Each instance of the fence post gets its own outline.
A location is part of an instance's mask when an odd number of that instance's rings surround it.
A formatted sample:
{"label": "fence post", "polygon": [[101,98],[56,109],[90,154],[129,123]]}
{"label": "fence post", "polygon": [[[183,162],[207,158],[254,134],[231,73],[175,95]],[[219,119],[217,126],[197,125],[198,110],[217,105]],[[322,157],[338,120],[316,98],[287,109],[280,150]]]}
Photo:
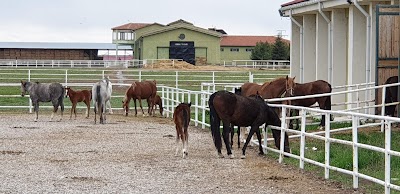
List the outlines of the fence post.
{"label": "fence post", "polygon": [[170,112],[169,107],[169,101],[170,103],[169,93],[170,89],[168,88],[166,88],[166,104],[165,105],[167,115],[166,113],[166,115],[167,119],[169,116],[169,112],[170,114],[169,110]]}
{"label": "fence post", "polygon": [[[32,113],[32,102],[30,98],[28,98],[29,104],[29,113]],[[28,73],[28,80],[30,83],[31,79],[31,71],[29,68]]]}
{"label": "fence post", "polygon": [[325,171],[325,179],[329,179],[329,170],[328,166],[330,165],[330,139],[329,141],[330,135],[330,118],[331,114],[329,113],[324,113],[325,115],[325,167],[324,165]]}
{"label": "fence post", "polygon": [[249,82],[252,83],[253,83],[254,79],[254,74],[253,76],[252,72],[249,71]]}
{"label": "fence post", "polygon": [[68,70],[65,70],[65,86],[69,85],[68,84]]}
{"label": "fence post", "polygon": [[175,78],[176,76],[176,88],[178,88],[178,71],[174,72],[176,73]]}
{"label": "fence post", "polygon": [[[165,91],[164,87],[160,87],[162,88],[162,91],[161,96],[162,94],[161,100],[163,105],[165,105]],[[164,115],[160,115],[163,116],[164,116]],[[162,113],[164,114],[164,112]],[[161,110],[161,107],[160,108]]]}
{"label": "fence post", "polygon": [[205,100],[205,95],[203,91],[201,94],[201,99],[202,115],[202,129],[206,128],[205,127],[205,113],[206,115],[205,109],[206,105]]}
{"label": "fence post", "polygon": [[[267,149],[268,144],[267,146],[267,138],[268,140],[267,136],[267,132],[269,128],[270,130],[270,127],[264,126],[263,135],[264,139],[263,143],[264,147],[263,150],[266,155],[268,150]],[[238,127],[237,130],[240,130],[240,127]],[[240,134],[243,135],[245,134]],[[239,140],[240,142],[240,137]]]}
{"label": "fence post", "polygon": [[385,189],[385,193],[391,194],[390,193],[390,187],[389,187],[391,179],[391,156],[389,152],[391,149],[391,122],[389,122],[388,125],[388,129],[385,130],[385,185],[384,183]]}
{"label": "fence post", "polygon": [[281,136],[280,141],[281,139],[280,143],[279,158],[279,163],[282,163],[283,162],[284,146],[285,136],[286,120],[286,108],[284,107],[282,107],[282,110],[281,115],[282,113],[281,120]]}
{"label": "fence post", "polygon": [[[385,99],[386,87],[385,85],[382,89],[382,93],[381,104],[382,105],[381,110],[381,116],[385,116]],[[381,132],[384,132],[385,128],[385,121],[383,120],[381,120]]]}
{"label": "fence post", "polygon": [[300,145],[300,168],[303,169],[304,169],[304,165],[305,149],[305,138],[306,120],[306,111],[303,109],[302,108],[300,112],[301,118],[301,128]]}
{"label": "fence post", "polygon": [[140,69],[139,74],[139,82],[143,81],[142,80],[142,71]]}
{"label": "fence post", "polygon": [[[358,151],[358,145],[357,147],[358,139],[358,135],[357,131],[358,125],[358,117],[357,117],[353,115],[352,118],[352,132],[353,150],[353,189],[358,189]],[[328,119],[327,117],[326,119]]]}
{"label": "fence post", "polygon": [[103,69],[102,74],[102,79],[106,78],[105,77],[105,71]]}
{"label": "fence post", "polygon": [[212,80],[213,88],[213,92],[215,92],[215,71],[213,71],[212,74]]}
{"label": "fence post", "polygon": [[198,109],[199,105],[198,98],[199,94],[197,92],[195,95],[195,125],[197,128],[198,124],[198,120],[199,122],[198,115]]}

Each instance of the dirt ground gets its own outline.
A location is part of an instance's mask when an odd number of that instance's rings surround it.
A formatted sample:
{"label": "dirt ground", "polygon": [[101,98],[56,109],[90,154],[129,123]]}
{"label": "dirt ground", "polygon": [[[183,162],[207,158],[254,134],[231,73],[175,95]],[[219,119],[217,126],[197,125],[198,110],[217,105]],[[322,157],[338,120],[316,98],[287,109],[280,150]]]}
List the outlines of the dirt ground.
{"label": "dirt ground", "polygon": [[[304,171],[279,163],[276,159],[258,156],[257,149],[249,148],[246,159],[239,159],[240,151],[234,146],[235,159],[223,158],[218,159],[209,130],[189,126],[189,154],[187,158],[175,157],[175,129],[170,118],[131,116],[126,117],[119,114],[107,115],[107,125],[94,124],[93,115],[88,119],[84,119],[84,115],[78,115],[78,120],[69,120],[69,116],[65,115],[62,121],[50,121],[50,115],[41,113],[38,122],[33,122],[34,114],[18,114],[12,115],[0,114],[0,164],[1,168],[0,175],[0,193],[331,193],[356,193],[352,190],[345,190],[340,184],[324,180]],[[58,114],[55,120],[60,119]]]}

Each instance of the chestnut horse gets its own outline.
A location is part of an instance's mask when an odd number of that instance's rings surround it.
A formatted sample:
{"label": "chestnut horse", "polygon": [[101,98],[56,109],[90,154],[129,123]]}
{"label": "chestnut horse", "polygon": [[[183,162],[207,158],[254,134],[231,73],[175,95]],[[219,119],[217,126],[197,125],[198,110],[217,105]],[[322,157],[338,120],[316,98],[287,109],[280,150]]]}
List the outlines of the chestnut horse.
{"label": "chestnut horse", "polygon": [[175,109],[173,116],[174,124],[175,122],[177,136],[176,139],[176,149],[175,156],[178,156],[179,146],[179,141],[181,138],[182,144],[182,157],[185,158],[188,154],[187,148],[188,142],[188,128],[190,121],[190,109],[191,103],[180,103]]}
{"label": "chestnut horse", "polygon": [[161,98],[159,95],[155,95],[154,99],[152,101],[149,97],[147,100],[147,103],[150,104],[152,103],[150,102],[153,102],[153,106],[152,108],[155,112],[156,108],[156,105],[158,105],[161,117],[163,114],[163,106]]}
{"label": "chestnut horse", "polygon": [[152,110],[154,115],[153,107],[152,109],[153,102],[152,102],[157,92],[156,83],[155,79],[154,81],[145,81],[139,82],[137,81],[133,82],[131,86],[126,90],[124,99],[122,100],[124,111],[125,109],[125,116],[128,116],[130,99],[131,100],[132,98],[134,100],[135,112],[135,116],[137,116],[137,111],[136,100],[139,100],[140,107],[142,111],[144,117],[144,113],[141,100],[144,99],[150,99],[150,103],[148,105],[148,114],[151,115]]}
{"label": "chestnut horse", "polygon": [[[234,157],[231,150],[231,146],[229,140],[229,134],[231,131],[231,125],[244,127],[251,126],[251,129],[242,150],[242,154],[241,158],[245,158],[245,153],[247,146],[250,141],[253,134],[256,133],[259,143],[259,154],[262,155],[264,154],[261,141],[261,135],[259,127],[265,123],[265,126],[270,125],[279,126],[281,125],[281,121],[276,112],[272,110],[260,96],[250,97],[245,97],[226,91],[219,91],[212,94],[209,99],[211,129],[213,140],[218,152],[219,157],[223,157],[221,150],[222,144],[220,126],[221,119],[223,124],[223,137],[228,156],[232,159]],[[273,136],[275,140],[275,144],[277,148],[280,148],[281,131],[274,129],[272,129]],[[288,137],[285,132],[284,151],[286,152],[290,152]]]}
{"label": "chestnut horse", "polygon": [[[295,77],[291,78],[286,77],[286,90],[285,97],[303,96],[317,94],[331,93],[332,89],[331,85],[327,82],[323,80],[318,80],[302,84],[294,82]],[[294,100],[289,101],[289,104],[296,106],[300,106],[309,107],[316,103],[318,103],[320,109],[331,110],[331,96],[325,96],[321,97],[310,98]],[[321,127],[325,127],[325,116],[323,113],[321,121],[319,125]],[[300,128],[298,124],[298,119],[295,120],[297,124],[296,129]],[[290,122],[290,128],[292,128],[292,122]],[[330,120],[333,120],[332,114]],[[294,110],[298,114],[298,110]]]}
{"label": "chestnut horse", "polygon": [[240,88],[240,94],[243,96],[247,97],[252,95],[256,95],[258,90],[260,96],[264,99],[268,99],[280,97],[285,91],[285,89],[286,77],[284,77],[277,78],[269,82],[265,82],[265,83],[261,85],[254,83],[244,83]]}
{"label": "chestnut horse", "polygon": [[86,114],[85,113],[86,117],[84,118],[89,118],[90,105],[91,97],[92,99],[91,93],[89,90],[85,90],[75,91],[70,88],[71,87],[67,87],[65,88],[66,92],[66,96],[68,96],[72,104],[70,119],[72,119],[72,113],[74,113],[76,119],[77,116],[76,111],[76,107],[78,102],[83,102],[85,103],[87,107]]}

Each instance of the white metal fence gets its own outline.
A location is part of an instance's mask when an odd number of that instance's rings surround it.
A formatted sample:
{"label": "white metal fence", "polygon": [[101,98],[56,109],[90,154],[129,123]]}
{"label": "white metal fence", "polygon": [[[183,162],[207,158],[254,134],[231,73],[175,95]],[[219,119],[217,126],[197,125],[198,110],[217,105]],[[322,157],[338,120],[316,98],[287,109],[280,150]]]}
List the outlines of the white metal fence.
{"label": "white metal fence", "polygon": [[[170,63],[172,67],[176,62],[183,61],[182,59],[148,59],[140,60],[136,59],[128,60],[44,60],[22,59],[13,60],[9,59],[0,59],[0,67],[19,68],[86,68],[84,67],[91,68],[141,68],[145,66],[150,66],[161,62],[164,63]],[[258,68],[271,69],[289,69],[290,65],[290,61],[282,60],[234,60],[232,61],[222,61],[220,65],[227,67],[240,67],[253,68],[260,69]]]}

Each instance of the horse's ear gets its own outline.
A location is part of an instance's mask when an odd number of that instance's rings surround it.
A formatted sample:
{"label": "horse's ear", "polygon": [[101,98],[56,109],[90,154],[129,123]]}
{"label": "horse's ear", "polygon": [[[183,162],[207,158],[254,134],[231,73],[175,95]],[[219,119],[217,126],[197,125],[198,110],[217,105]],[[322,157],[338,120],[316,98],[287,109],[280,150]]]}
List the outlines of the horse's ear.
{"label": "horse's ear", "polygon": [[287,74],[286,76],[286,80],[290,79],[289,78]]}
{"label": "horse's ear", "polygon": [[191,102],[189,102],[188,106],[189,104],[189,108],[191,106]]}
{"label": "horse's ear", "polygon": [[295,75],[293,78],[293,81],[296,77]]}

